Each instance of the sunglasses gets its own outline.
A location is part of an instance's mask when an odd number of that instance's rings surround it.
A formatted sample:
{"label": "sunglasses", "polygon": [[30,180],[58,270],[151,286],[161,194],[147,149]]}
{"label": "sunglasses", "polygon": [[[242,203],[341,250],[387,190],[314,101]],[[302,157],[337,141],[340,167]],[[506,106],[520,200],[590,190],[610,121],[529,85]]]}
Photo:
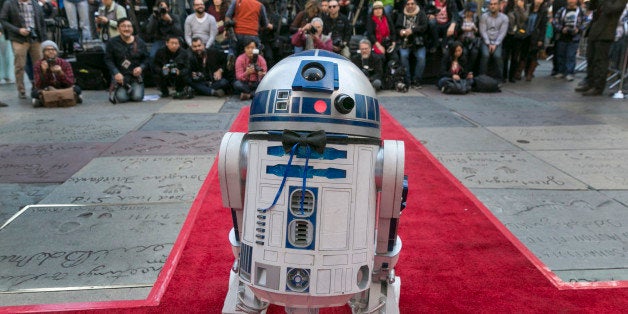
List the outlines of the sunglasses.
{"label": "sunglasses", "polygon": [[339,6],[335,5],[330,5],[327,7],[331,8],[335,8]]}

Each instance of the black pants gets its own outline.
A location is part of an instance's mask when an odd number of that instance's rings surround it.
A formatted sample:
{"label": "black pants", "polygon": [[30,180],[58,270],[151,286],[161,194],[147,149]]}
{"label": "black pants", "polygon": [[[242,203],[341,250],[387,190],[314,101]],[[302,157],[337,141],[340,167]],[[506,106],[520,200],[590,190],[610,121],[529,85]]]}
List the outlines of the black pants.
{"label": "black pants", "polygon": [[168,87],[170,86],[174,86],[176,92],[182,92],[186,85],[186,81],[185,78],[180,75],[165,75],[161,74],[160,77],[159,83],[160,91],[164,94],[168,94]]}
{"label": "black pants", "polygon": [[587,46],[587,81],[589,86],[603,91],[606,86],[606,77],[608,72],[609,60],[609,52],[613,41],[601,40],[595,40],[590,37]]}

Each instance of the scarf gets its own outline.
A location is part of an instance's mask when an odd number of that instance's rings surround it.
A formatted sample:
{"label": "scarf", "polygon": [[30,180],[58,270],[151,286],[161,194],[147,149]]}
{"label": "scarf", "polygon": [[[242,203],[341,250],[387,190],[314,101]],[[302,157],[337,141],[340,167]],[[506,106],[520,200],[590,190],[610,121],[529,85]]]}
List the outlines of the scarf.
{"label": "scarf", "polygon": [[[384,39],[390,36],[390,28],[389,30],[387,19],[385,15],[381,15],[381,20],[374,15],[373,14],[372,19],[375,24],[375,33],[376,41],[381,43]],[[374,51],[378,54],[383,54],[386,52],[384,51],[379,51],[379,49],[374,44]]]}

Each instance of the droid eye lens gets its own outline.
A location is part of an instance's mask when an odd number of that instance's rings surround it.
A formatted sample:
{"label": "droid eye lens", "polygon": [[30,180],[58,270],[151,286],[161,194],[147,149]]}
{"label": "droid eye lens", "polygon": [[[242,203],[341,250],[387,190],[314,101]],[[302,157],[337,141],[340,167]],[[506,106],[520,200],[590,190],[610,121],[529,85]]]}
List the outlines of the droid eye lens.
{"label": "droid eye lens", "polygon": [[325,71],[324,69],[320,64],[316,63],[312,63],[303,68],[302,75],[307,81],[318,81],[322,80],[325,76]]}
{"label": "droid eye lens", "polygon": [[340,94],[334,101],[334,105],[337,111],[343,114],[347,114],[351,112],[355,105],[355,100],[353,99],[349,96],[345,94]]}

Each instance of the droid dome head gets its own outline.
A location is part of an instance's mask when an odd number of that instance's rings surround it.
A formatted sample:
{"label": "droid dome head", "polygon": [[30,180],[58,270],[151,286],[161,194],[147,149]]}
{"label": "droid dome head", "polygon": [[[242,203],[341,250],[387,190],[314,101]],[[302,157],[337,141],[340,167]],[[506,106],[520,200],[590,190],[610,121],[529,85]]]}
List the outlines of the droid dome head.
{"label": "droid dome head", "polygon": [[323,130],[327,133],[333,133],[380,138],[380,120],[379,105],[373,88],[368,79],[357,66],[342,56],[334,53],[322,50],[307,50],[284,59],[270,69],[257,88],[250,110],[249,131],[281,131],[285,129],[296,131],[314,131]]}

